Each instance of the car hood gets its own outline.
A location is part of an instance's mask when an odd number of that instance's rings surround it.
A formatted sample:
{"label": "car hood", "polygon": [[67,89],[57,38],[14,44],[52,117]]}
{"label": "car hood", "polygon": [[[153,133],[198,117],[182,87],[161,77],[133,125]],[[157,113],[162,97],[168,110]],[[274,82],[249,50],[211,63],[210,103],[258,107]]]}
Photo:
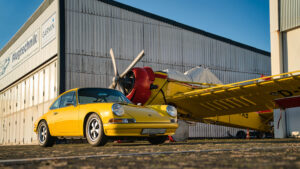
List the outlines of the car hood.
{"label": "car hood", "polygon": [[170,122],[170,117],[164,115],[150,108],[143,107],[141,106],[123,105],[125,113],[135,118],[136,122]]}

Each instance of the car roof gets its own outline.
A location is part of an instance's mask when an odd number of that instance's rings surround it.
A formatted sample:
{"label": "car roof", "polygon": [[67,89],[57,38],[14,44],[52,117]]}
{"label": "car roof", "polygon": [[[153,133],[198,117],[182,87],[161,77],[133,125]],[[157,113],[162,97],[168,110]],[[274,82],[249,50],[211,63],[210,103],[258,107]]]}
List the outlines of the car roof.
{"label": "car roof", "polygon": [[76,88],[70,89],[62,93],[62,94],[72,91],[76,91],[82,89],[101,89],[112,90],[116,90],[114,89],[107,88],[95,87],[85,87],[81,88]]}

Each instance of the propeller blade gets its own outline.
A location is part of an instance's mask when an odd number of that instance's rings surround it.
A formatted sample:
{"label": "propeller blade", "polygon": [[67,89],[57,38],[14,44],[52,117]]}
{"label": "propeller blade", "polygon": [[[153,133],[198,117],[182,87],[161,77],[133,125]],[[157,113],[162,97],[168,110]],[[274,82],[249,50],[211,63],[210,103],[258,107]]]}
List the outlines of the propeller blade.
{"label": "propeller blade", "polygon": [[118,73],[116,63],[115,58],[112,47],[110,50],[110,55],[111,57],[114,70],[115,76],[118,76]]}
{"label": "propeller blade", "polygon": [[144,55],[144,51],[143,49],[133,61],[127,68],[120,76],[120,78],[122,78],[136,65],[139,60],[141,60]]}
{"label": "propeller blade", "polygon": [[117,82],[116,81],[116,76],[115,76],[112,81],[113,81],[109,87],[111,89],[115,89],[116,87]]}
{"label": "propeller blade", "polygon": [[117,83],[115,87],[115,89],[116,89],[122,92],[123,94],[124,92],[124,88],[121,83]]}
{"label": "propeller blade", "polygon": [[113,89],[115,85],[115,83],[113,83],[108,87],[111,89]]}

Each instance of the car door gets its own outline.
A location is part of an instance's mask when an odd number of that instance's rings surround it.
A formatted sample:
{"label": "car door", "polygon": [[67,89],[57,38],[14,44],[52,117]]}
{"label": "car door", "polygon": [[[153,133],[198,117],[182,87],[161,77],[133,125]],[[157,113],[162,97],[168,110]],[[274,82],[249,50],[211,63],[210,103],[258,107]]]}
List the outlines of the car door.
{"label": "car door", "polygon": [[55,112],[54,110],[53,113],[55,120],[53,127],[54,126],[56,133],[57,136],[77,136],[79,135],[78,116],[78,107],[76,97],[76,93],[75,91],[71,91],[61,96],[60,105],[58,110],[57,108]]}
{"label": "car door", "polygon": [[53,136],[57,136],[56,124],[57,120],[57,115],[56,117],[58,110],[59,112],[60,100],[61,102],[61,97],[59,97],[59,99],[58,97],[50,107],[47,117],[47,122],[50,132],[51,135]]}

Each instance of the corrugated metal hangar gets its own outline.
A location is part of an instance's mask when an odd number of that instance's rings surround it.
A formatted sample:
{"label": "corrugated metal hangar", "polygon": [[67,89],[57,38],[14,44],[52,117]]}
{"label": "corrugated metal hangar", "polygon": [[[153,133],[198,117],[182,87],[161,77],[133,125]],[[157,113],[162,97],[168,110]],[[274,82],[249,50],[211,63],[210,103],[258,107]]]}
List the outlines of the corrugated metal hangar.
{"label": "corrugated metal hangar", "polygon": [[[270,21],[270,27],[271,47],[272,57],[271,61],[272,65],[272,74],[277,74],[296,71],[300,69],[300,56],[299,58],[300,48],[299,44],[300,42],[300,1],[296,0],[292,0],[288,1],[282,0],[274,1],[270,0]],[[292,96],[284,99],[278,100],[277,104],[280,105],[281,109],[274,109],[274,122],[277,126],[274,129],[274,134],[275,138],[300,137],[300,122],[299,124],[300,116],[300,96],[294,97],[294,101],[291,100]]]}
{"label": "corrugated metal hangar", "polygon": [[29,144],[36,143],[36,136],[32,130],[34,121],[41,115],[47,111],[48,107],[56,96],[65,90],[77,87],[108,87],[114,74],[108,50],[113,47],[120,72],[124,70],[139,52],[144,48],[146,57],[136,66],[151,66],[154,70],[173,69],[183,72],[198,65],[205,65],[225,83],[257,78],[262,74],[270,75],[270,53],[179,23],[111,0],[45,0],[42,4],[0,52],[0,125],[0,144]]}

